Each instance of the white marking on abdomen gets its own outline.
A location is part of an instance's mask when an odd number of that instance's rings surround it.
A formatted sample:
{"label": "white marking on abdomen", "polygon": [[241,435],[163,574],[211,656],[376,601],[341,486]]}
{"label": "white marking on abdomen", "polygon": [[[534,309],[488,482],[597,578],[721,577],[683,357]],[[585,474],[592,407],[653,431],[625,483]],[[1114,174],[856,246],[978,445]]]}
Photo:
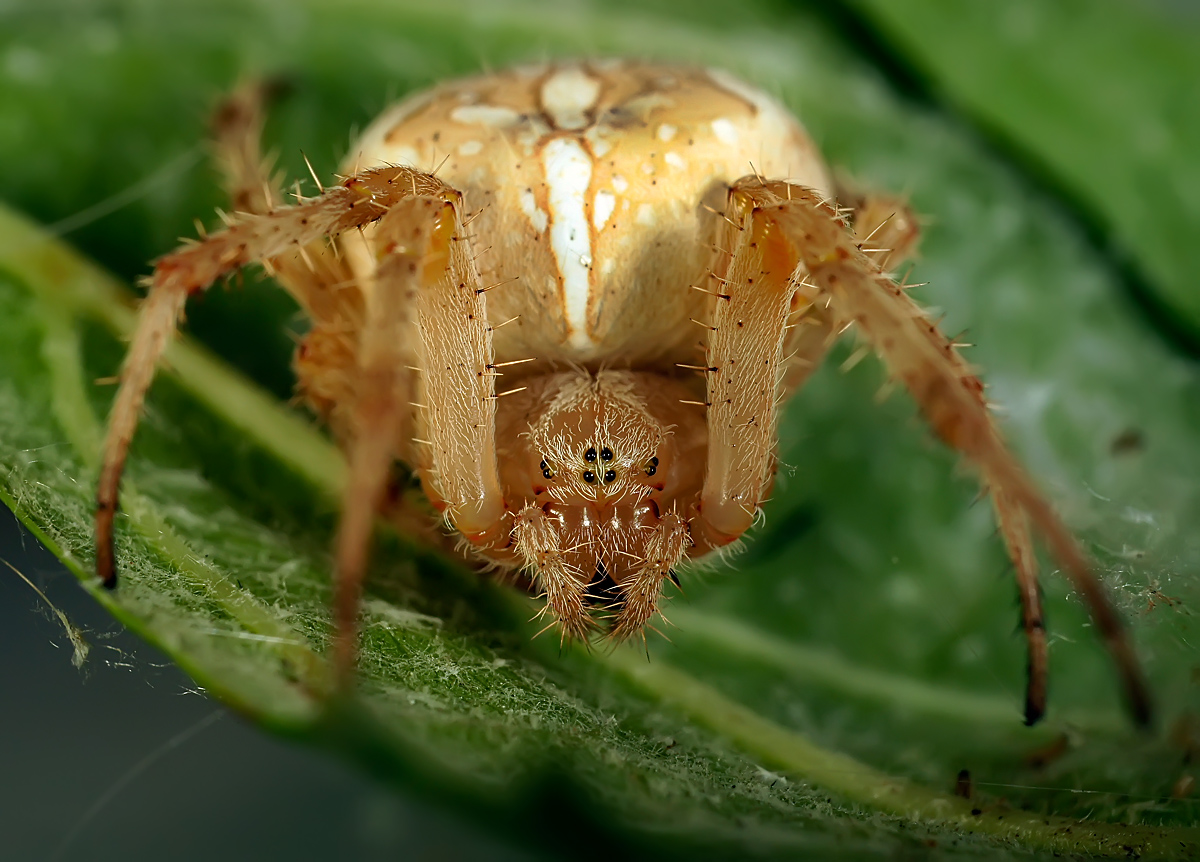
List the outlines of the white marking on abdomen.
{"label": "white marking on abdomen", "polygon": [[596,193],[593,205],[593,224],[597,230],[602,230],[610,217],[615,207],[616,200],[614,195],[607,191],[601,190]]}
{"label": "white marking on abdomen", "polygon": [[590,280],[591,249],[589,227],[586,216],[585,197],[591,180],[592,166],[590,157],[576,140],[557,137],[546,144],[543,154],[548,204],[551,219],[550,243],[559,268],[563,289],[563,301],[569,331],[568,340],[572,347],[585,350],[595,346],[587,331],[587,316]]}
{"label": "white marking on abdomen", "polygon": [[518,122],[520,116],[517,111],[508,107],[479,104],[461,106],[452,110],[450,116],[453,121],[464,124],[476,124],[495,127],[504,127],[513,125]]}
{"label": "white marking on abdomen", "polygon": [[737,128],[729,119],[723,118],[719,118],[711,122],[711,127],[716,137],[723,143],[729,146],[736,146],[738,143],[738,132]]}
{"label": "white marking on abdomen", "polygon": [[594,105],[599,94],[600,83],[578,66],[570,66],[559,70],[544,82],[541,92],[542,106],[550,116],[555,126],[561,129],[581,129],[589,124],[585,114]]}
{"label": "white marking on abdomen", "polygon": [[546,212],[537,206],[536,198],[531,189],[526,189],[519,195],[522,209],[536,231],[541,234],[546,231],[548,224],[548,217]]}

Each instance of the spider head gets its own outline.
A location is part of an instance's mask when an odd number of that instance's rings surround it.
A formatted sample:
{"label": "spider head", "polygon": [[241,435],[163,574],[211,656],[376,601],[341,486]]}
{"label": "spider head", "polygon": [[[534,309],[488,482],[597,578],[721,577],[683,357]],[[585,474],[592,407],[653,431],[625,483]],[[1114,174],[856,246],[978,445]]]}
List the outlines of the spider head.
{"label": "spider head", "polygon": [[[622,601],[624,584],[646,566],[647,548],[664,513],[675,510],[684,517],[697,498],[703,481],[706,433],[703,414],[678,402],[694,396],[679,383],[660,374],[623,371],[579,372],[549,375],[526,381],[530,396],[511,418],[513,448],[501,452],[502,476],[510,502],[522,498],[543,511],[561,550],[560,560],[569,576],[589,584],[591,598],[604,605]],[[498,424],[505,425],[505,415],[498,415]],[[536,560],[526,560],[536,570]]]}

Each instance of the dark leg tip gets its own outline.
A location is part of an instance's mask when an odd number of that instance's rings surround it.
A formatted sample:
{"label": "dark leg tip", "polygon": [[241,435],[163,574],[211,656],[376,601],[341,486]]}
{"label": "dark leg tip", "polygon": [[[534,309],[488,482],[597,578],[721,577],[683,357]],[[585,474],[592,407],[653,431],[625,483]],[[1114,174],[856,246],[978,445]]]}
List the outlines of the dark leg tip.
{"label": "dark leg tip", "polygon": [[1149,698],[1143,695],[1142,697],[1132,700],[1129,709],[1134,722],[1140,730],[1151,732],[1154,730],[1154,711]]}
{"label": "dark leg tip", "polygon": [[1027,700],[1025,707],[1025,712],[1024,723],[1026,727],[1031,727],[1038,723],[1044,715],[1045,711],[1045,705],[1031,700]]}

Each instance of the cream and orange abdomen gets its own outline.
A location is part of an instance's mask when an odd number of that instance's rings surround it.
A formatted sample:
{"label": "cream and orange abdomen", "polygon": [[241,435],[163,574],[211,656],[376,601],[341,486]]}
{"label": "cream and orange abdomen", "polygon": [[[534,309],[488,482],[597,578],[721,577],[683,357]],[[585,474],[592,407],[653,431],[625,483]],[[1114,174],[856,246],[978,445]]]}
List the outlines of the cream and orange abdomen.
{"label": "cream and orange abdomen", "polygon": [[696,335],[686,319],[703,314],[708,297],[690,286],[704,286],[710,255],[702,228],[707,206],[723,209],[727,184],[753,171],[829,191],[829,176],[815,148],[795,119],[773,99],[723,72],[620,61],[596,61],[521,68],[449,83],[411,97],[383,114],[347,156],[347,171],[390,162],[429,171],[464,193],[465,210],[476,215],[469,228],[484,286],[499,285],[487,294],[488,318],[494,324],[509,323],[494,331],[497,361],[534,358],[527,372],[564,362],[633,367],[665,364],[694,357]]}

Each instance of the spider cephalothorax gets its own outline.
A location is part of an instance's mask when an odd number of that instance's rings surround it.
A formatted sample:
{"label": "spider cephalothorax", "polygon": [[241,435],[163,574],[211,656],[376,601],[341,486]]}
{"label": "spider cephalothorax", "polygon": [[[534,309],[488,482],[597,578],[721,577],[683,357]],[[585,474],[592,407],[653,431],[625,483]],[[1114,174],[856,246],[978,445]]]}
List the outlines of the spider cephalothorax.
{"label": "spider cephalothorax", "polygon": [[383,510],[395,460],[416,470],[429,500],[477,558],[527,571],[565,637],[586,637],[607,614],[609,634],[620,639],[642,632],[658,610],[662,585],[681,562],[726,546],[751,527],[772,485],[779,405],[802,385],[840,333],[854,327],[914,397],[937,435],[979,469],[1014,565],[1030,652],[1026,720],[1036,721],[1045,707],[1047,651],[1032,534],[1041,535],[1087,604],[1121,672],[1135,716],[1147,719],[1149,698],[1125,631],[1073,539],[1003,442],[973,372],[889,272],[916,244],[917,226],[905,204],[893,197],[843,194],[840,207],[822,159],[798,122],[777,101],[720,71],[609,60],[531,66],[449,83],[411,97],[379,117],[349,154],[339,184],[284,207],[258,153],[261,107],[254,87],[243,90],[218,111],[217,142],[239,212],[224,229],[159,260],[111,417],[98,495],[98,572],[115,583],[112,535],[121,470],[153,371],[190,295],[247,262],[260,261],[310,314],[313,327],[296,354],[300,390],[348,452],[349,476],[337,546],[336,648],[344,680],[353,666],[356,613],[373,519]]}
{"label": "spider cephalothorax", "polygon": [[700,412],[680,402],[692,393],[670,376],[643,372],[578,370],[528,379],[525,390],[501,401],[497,418],[498,438],[507,442],[502,458],[501,479],[507,501],[516,515],[511,545],[481,551],[494,559],[515,562],[527,568],[548,599],[548,606],[570,636],[584,636],[593,622],[586,605],[593,602],[615,616],[612,631],[617,638],[636,634],[654,613],[661,582],[692,542],[687,523],[699,500],[702,481],[694,466],[704,460],[706,431]]}

